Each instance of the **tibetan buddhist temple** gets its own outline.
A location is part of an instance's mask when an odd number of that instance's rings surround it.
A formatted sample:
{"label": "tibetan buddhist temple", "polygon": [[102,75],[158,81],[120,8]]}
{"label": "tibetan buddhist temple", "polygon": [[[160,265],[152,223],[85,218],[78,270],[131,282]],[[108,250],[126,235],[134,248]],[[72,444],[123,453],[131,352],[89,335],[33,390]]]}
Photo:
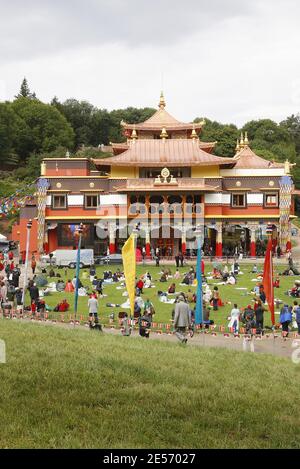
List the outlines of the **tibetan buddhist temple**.
{"label": "tibetan buddhist temple", "polygon": [[220,157],[214,154],[215,142],[201,142],[201,131],[206,122],[186,123],[177,120],[167,112],[164,97],[161,93],[157,112],[145,122],[137,124],[121,122],[124,138],[124,143],[111,144],[111,156],[96,159],[62,157],[43,160],[37,187],[35,204],[22,208],[19,223],[13,227],[13,238],[20,242],[20,251],[25,251],[26,227],[27,220],[32,218],[35,235],[31,236],[30,251],[38,253],[51,252],[57,249],[76,249],[77,227],[83,222],[83,247],[93,248],[96,255],[119,252],[132,229],[137,231],[137,247],[145,251],[148,258],[156,251],[163,257],[173,256],[179,252],[193,256],[197,227],[201,227],[204,254],[220,257],[242,251],[244,255],[254,257],[263,254],[267,225],[272,224],[274,249],[279,244],[283,252],[290,247],[290,224],[294,211],[294,187],[288,161],[282,164],[266,160],[252,152],[246,133],[238,140],[235,155]]}

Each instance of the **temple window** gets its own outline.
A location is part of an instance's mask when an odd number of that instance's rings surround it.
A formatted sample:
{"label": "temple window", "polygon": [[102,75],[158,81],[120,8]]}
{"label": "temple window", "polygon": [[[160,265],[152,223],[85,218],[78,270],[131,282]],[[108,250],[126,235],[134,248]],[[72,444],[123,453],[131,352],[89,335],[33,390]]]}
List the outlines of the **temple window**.
{"label": "temple window", "polygon": [[55,209],[66,209],[67,207],[67,198],[66,194],[62,194],[64,195],[53,195],[52,198],[52,208]]}
{"label": "temple window", "polygon": [[232,194],[231,199],[231,203],[232,207],[246,207],[246,194],[244,193],[239,193],[235,194]]}
{"label": "temple window", "polygon": [[88,209],[93,208],[97,208],[98,206],[98,196],[96,195],[85,195],[85,201],[84,199],[85,207],[86,208]]}
{"label": "temple window", "polygon": [[271,207],[275,208],[278,207],[278,193],[266,193],[268,194],[264,194],[264,206],[267,207]]}

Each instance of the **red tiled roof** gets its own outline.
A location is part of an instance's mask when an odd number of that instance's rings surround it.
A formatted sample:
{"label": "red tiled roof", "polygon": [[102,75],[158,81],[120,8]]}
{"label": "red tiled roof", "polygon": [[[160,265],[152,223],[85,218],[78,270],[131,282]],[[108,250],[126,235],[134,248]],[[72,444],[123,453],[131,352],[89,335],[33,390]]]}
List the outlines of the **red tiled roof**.
{"label": "red tiled roof", "polygon": [[242,169],[253,168],[257,169],[270,168],[280,167],[281,168],[285,166],[282,164],[273,162],[265,159],[257,155],[253,152],[249,146],[246,146],[237,153],[233,159],[237,162],[234,167],[236,169]]}
{"label": "red tiled roof", "polygon": [[162,166],[175,167],[194,166],[217,165],[231,165],[235,163],[234,158],[225,158],[216,156],[201,149],[198,141],[191,139],[172,139],[168,140],[158,139],[140,139],[130,142],[130,148],[119,155],[100,160],[95,159],[93,160],[96,165],[127,166],[162,167]]}

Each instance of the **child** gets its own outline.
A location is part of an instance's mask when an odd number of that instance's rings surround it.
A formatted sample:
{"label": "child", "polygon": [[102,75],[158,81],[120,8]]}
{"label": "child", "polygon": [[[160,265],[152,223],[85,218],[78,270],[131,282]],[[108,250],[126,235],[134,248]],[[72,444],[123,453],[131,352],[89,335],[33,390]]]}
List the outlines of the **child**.
{"label": "child", "polygon": [[121,324],[122,325],[121,332],[123,336],[130,336],[131,332],[131,327],[130,327],[127,313],[125,313],[123,318]]}

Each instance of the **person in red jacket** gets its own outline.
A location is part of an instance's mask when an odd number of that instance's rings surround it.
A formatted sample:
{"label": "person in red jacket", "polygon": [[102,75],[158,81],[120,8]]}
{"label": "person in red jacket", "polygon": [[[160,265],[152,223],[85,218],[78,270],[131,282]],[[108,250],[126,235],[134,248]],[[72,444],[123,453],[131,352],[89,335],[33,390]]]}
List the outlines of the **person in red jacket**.
{"label": "person in red jacket", "polygon": [[8,256],[9,260],[12,261],[14,257],[14,255],[12,251],[9,251]]}

